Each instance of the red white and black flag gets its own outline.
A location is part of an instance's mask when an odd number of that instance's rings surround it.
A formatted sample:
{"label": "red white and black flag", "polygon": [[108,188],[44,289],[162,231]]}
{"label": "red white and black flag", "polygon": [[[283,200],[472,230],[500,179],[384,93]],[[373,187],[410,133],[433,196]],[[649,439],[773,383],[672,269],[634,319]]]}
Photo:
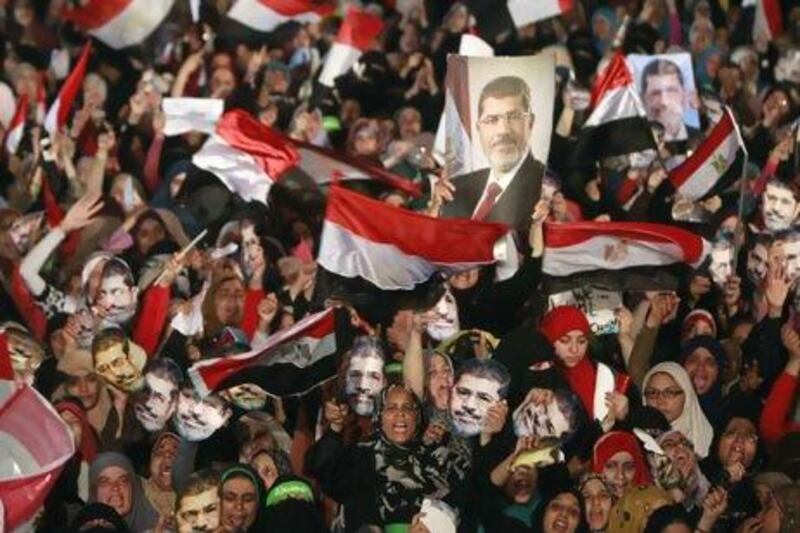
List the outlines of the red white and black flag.
{"label": "red white and black flag", "polygon": [[621,52],[616,52],[597,80],[591,94],[591,105],[593,109],[588,119],[583,125],[579,142],[583,156],[593,159],[622,155],[656,148],[652,131],[647,120],[644,106],[636,92],[633,77],[624,56]]}
{"label": "red white and black flag", "polygon": [[89,0],[85,2],[78,2],[79,6],[66,8],[63,13],[64,18],[114,49],[120,49],[140,44],[160,25],[172,8],[176,0]]}
{"label": "red white and black flag", "polygon": [[437,271],[454,273],[497,261],[509,261],[509,228],[503,224],[482,222],[464,219],[442,219],[430,217],[378,201],[334,185],[330,191],[317,262],[329,272],[348,278],[361,278],[384,290],[409,290],[426,281]]}
{"label": "red white and black flag", "polygon": [[702,143],[692,155],[669,173],[668,179],[675,190],[680,196],[693,200],[699,200],[717,187],[721,179],[733,165],[740,150],[744,145],[734,118],[727,107],[719,122],[713,126]]}
{"label": "red white and black flag", "polygon": [[383,29],[383,23],[380,17],[372,13],[351,6],[348,10],[335,39],[325,58],[319,81],[322,85],[333,87],[336,78],[346,73],[358,60],[363,53],[369,50]]}
{"label": "red white and black flag", "polygon": [[696,267],[702,263],[711,247],[704,239],[686,230],[671,225],[631,222],[576,222],[578,223],[546,224],[544,233],[545,247],[542,269],[544,273],[553,276],[566,276],[578,273],[599,270],[617,270],[634,267],[651,266],[662,266],[678,263],[686,263]]}
{"label": "red white and black flag", "polygon": [[256,384],[270,394],[279,397],[302,395],[315,387],[336,376],[335,310],[331,308],[307,316],[291,327],[280,331],[269,337],[264,345],[247,353],[202,361],[195,364],[189,369],[188,374],[199,394],[203,396],[238,385],[249,383]]}
{"label": "red white and black flag", "polygon": [[323,18],[333,13],[336,7],[332,3],[307,0],[237,0],[227,13],[228,17],[254,30],[261,32],[271,32],[279,25],[289,21],[293,21],[302,23],[309,22],[318,22]]}
{"label": "red white and black flag", "polygon": [[44,127],[50,136],[54,136],[57,131],[66,125],[72,105],[82,85],[86,73],[91,47],[90,41],[85,45],[77,64],[66,79],[59,92],[54,102],[50,106],[44,119]]}

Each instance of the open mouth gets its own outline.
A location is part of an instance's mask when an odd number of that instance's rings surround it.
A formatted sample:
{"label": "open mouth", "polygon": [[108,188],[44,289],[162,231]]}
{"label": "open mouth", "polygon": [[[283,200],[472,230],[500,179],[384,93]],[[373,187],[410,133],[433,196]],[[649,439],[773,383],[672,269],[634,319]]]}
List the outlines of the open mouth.
{"label": "open mouth", "polygon": [[568,523],[565,519],[561,518],[557,518],[554,522],[553,524],[553,528],[557,531],[567,531],[569,527]]}

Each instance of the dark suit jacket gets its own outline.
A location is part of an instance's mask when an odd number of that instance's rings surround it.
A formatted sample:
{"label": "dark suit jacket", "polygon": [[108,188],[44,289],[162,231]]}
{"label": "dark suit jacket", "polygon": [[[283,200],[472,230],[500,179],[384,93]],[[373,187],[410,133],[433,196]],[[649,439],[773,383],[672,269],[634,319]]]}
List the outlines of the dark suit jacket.
{"label": "dark suit jacket", "polygon": [[[540,197],[542,178],[544,171],[544,165],[535,159],[529,152],[517,173],[492,209],[485,221],[502,222],[521,230],[525,230],[529,227],[531,214],[536,203]],[[442,217],[457,218],[471,218],[482,195],[490,173],[490,169],[486,168],[474,172],[453,178],[452,182],[456,189],[453,201],[445,204],[441,213]]]}

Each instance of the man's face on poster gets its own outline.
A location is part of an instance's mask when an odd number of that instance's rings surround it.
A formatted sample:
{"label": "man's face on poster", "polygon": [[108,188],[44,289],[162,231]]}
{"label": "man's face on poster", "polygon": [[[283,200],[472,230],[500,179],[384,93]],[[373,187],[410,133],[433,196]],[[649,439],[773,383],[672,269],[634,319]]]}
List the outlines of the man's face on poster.
{"label": "man's face on poster", "polygon": [[132,392],[140,389],[144,383],[143,370],[146,363],[146,354],[138,348],[129,343],[121,342],[94,353],[95,371],[107,382],[118,389],[125,392]]}
{"label": "man's face on poster", "polygon": [[477,123],[477,127],[483,152],[486,156],[493,171],[504,173],[510,171],[529,151],[529,141],[534,121],[531,111],[523,106],[523,96],[517,96],[495,97],[489,96],[484,99],[481,112]]}
{"label": "man's face on poster", "polygon": [[221,392],[221,396],[227,401],[246,411],[260,410],[264,408],[267,402],[268,394],[264,389],[257,385],[252,383],[243,383],[245,384],[236,385]]}
{"label": "man's face on poster", "polygon": [[792,284],[800,278],[800,234],[795,234],[783,242],[783,249],[785,256],[786,274]]}
{"label": "man's face on poster", "polygon": [[447,290],[440,299],[431,311],[433,320],[427,324],[426,329],[428,333],[434,340],[440,341],[450,337],[459,331],[460,327],[457,304],[455,299],[451,292]]}
{"label": "man's face on poster", "polygon": [[145,384],[140,396],[134,404],[134,414],[145,429],[151,433],[163,429],[169,419],[173,415],[177,405],[179,389],[179,384],[169,377],[160,372],[150,371],[144,375]]}
{"label": "man's face on poster", "polygon": [[190,441],[199,441],[208,438],[218,429],[223,426],[232,413],[220,397],[212,395],[202,399],[197,394],[192,387],[185,387],[180,392],[176,411],[173,419],[177,432],[183,437]]}
{"label": "man's face on poster", "polygon": [[218,529],[220,520],[220,500],[217,487],[211,487],[207,490],[195,495],[185,496],[180,500],[178,509],[176,513],[176,519],[179,533],[191,533],[201,531],[213,532]]}
{"label": "man's face on poster", "polygon": [[677,73],[649,74],[646,79],[646,88],[643,95],[644,102],[648,118],[663,125],[665,129],[665,141],[676,140],[681,132],[683,123],[683,112],[687,97]]}
{"label": "man's face on poster", "polygon": [[450,412],[456,432],[461,435],[469,437],[477,435],[481,430],[484,424],[486,415],[489,409],[493,404],[501,399],[500,392],[501,385],[497,380],[465,373],[460,376],[453,389],[450,402]]}
{"label": "man's face on poster", "polygon": [[[514,411],[513,418],[515,433],[518,437],[527,436],[534,436],[542,438],[558,438],[572,430],[569,413],[563,411],[562,404],[554,393],[551,402],[544,404],[535,404],[532,400],[532,396],[530,392],[524,402]],[[563,403],[563,409],[569,409],[569,404]]]}
{"label": "man's face on poster", "polygon": [[778,231],[785,230],[791,227],[794,223],[798,213],[798,203],[791,190],[773,183],[768,183],[765,189],[762,199],[762,216],[766,227],[771,231]]}
{"label": "man's face on poster", "polygon": [[768,266],[768,249],[762,243],[756,243],[750,251],[749,251],[747,259],[747,273],[748,277],[752,283],[758,286],[766,277]]}
{"label": "man's face on poster", "polygon": [[720,243],[713,247],[711,253],[711,262],[709,268],[709,272],[714,283],[718,286],[722,287],[733,273],[733,259],[734,251],[732,245],[725,243]]}
{"label": "man's face on poster", "polygon": [[370,416],[374,411],[377,398],[384,386],[384,359],[374,352],[367,351],[351,355],[346,375],[345,390],[350,406],[359,416]]}
{"label": "man's face on poster", "polygon": [[242,263],[245,273],[249,277],[259,267],[265,262],[264,251],[259,238],[255,233],[253,224],[245,224],[242,228],[241,234],[242,246]]}
{"label": "man's face on poster", "polygon": [[136,312],[138,289],[134,286],[130,286],[126,284],[124,276],[116,274],[112,274],[101,279],[95,304],[100,309],[105,320],[118,324],[123,324],[132,318]]}

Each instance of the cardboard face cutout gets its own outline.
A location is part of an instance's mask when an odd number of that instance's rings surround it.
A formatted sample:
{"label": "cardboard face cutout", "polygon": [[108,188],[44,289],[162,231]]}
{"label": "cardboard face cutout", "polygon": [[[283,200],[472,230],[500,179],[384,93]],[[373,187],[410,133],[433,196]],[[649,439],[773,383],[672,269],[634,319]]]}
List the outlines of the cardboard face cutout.
{"label": "cardboard face cutout", "polygon": [[134,399],[134,413],[137,419],[147,431],[154,432],[162,430],[175,411],[177,404],[181,378],[181,372],[179,367],[168,358],[154,359],[144,372],[144,385]]}
{"label": "cardboard face cutout", "polygon": [[464,372],[453,387],[450,402],[450,412],[456,432],[461,435],[467,437],[478,435],[484,426],[487,412],[493,404],[501,399],[499,391],[502,385],[498,380],[488,377],[481,377]]}
{"label": "cardboard face cutout", "polygon": [[257,385],[252,383],[246,383],[237,385],[223,391],[220,394],[225,400],[244,410],[249,411],[262,410],[266,405],[269,394],[264,389]]}
{"label": "cardboard face cutout", "polygon": [[242,244],[241,249],[241,257],[245,275],[249,278],[258,267],[264,263],[265,259],[265,253],[258,235],[256,235],[252,224],[246,224],[242,226],[241,235]]}
{"label": "cardboard face cutout", "polygon": [[355,351],[356,347],[351,355],[346,375],[345,391],[351,408],[358,414],[362,416],[371,416],[374,412],[377,399],[385,383],[384,374],[384,359],[377,351],[363,350]]}
{"label": "cardboard face cutout", "polygon": [[449,288],[443,295],[432,310],[434,317],[433,321],[427,324],[426,330],[432,339],[441,341],[449,338],[459,331],[460,326],[457,303]]}
{"label": "cardboard face cutout", "polygon": [[178,434],[190,441],[194,442],[203,440],[209,437],[216,431],[225,424],[231,415],[231,411],[225,403],[219,396],[211,395],[201,399],[194,389],[190,387],[184,387],[179,394],[176,412],[173,417],[173,422]]}
{"label": "cardboard face cutout", "polygon": [[733,273],[734,265],[734,249],[732,244],[725,242],[719,242],[714,244],[711,253],[711,262],[709,268],[709,272],[713,281],[717,286],[722,287],[728,280]]}
{"label": "cardboard face cutout", "polygon": [[791,283],[795,283],[800,277],[800,233],[796,234],[793,234],[783,242],[783,248],[785,256],[786,274]]}
{"label": "cardboard face cutout", "polygon": [[773,232],[786,230],[793,226],[797,217],[798,203],[791,190],[774,183],[768,183],[762,197],[762,215],[765,225],[769,231]]}
{"label": "cardboard face cutout", "polygon": [[144,384],[143,370],[147,360],[146,352],[141,347],[126,339],[93,354],[95,365],[95,370],[107,383],[124,392],[133,392],[139,390]]}
{"label": "cardboard face cutout", "polygon": [[176,520],[179,533],[214,532],[218,530],[220,521],[220,512],[221,504],[217,487],[212,487],[201,493],[181,498],[179,506],[176,513]]}
{"label": "cardboard face cutout", "polygon": [[526,396],[526,398],[514,412],[513,419],[516,436],[533,436],[541,438],[561,438],[575,430],[577,423],[577,406],[573,396],[565,393],[553,393],[549,402],[545,403],[534,403],[534,389]]}
{"label": "cardboard face cutout", "polygon": [[756,286],[760,286],[763,281],[766,277],[768,266],[768,251],[767,247],[760,243],[755,243],[752,249],[748,252],[746,269],[749,280]]}

